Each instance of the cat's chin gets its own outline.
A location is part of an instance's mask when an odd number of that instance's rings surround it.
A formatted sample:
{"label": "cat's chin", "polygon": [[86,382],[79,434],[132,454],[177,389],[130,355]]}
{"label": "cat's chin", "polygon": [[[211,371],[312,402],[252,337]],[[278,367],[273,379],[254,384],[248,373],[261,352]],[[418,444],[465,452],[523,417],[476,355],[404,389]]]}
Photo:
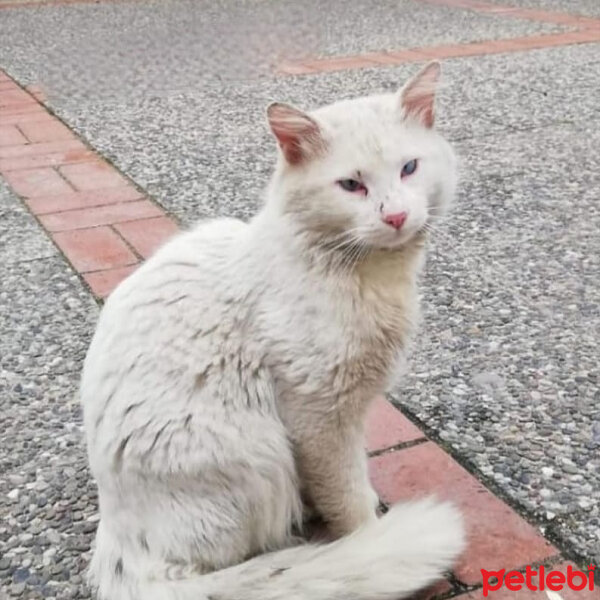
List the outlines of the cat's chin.
{"label": "cat's chin", "polygon": [[387,251],[399,251],[411,246],[422,243],[426,237],[426,231],[423,229],[408,233],[398,233],[392,237],[386,236],[385,239],[376,240],[370,245],[375,249]]}

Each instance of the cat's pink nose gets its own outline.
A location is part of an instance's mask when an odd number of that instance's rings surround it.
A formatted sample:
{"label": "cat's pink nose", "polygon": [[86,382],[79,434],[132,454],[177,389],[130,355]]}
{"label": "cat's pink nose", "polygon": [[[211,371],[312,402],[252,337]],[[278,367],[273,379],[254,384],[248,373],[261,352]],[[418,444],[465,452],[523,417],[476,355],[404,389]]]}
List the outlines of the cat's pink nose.
{"label": "cat's pink nose", "polygon": [[408,216],[407,212],[403,211],[403,212],[387,215],[383,217],[383,220],[386,224],[391,226],[398,230],[402,227]]}

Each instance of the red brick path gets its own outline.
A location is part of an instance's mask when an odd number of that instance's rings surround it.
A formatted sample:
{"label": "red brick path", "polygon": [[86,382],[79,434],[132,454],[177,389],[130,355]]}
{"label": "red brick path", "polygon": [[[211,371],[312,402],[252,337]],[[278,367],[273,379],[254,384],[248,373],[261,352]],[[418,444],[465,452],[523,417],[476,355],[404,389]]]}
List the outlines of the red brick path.
{"label": "red brick path", "polygon": [[414,48],[406,50],[388,50],[350,56],[319,57],[284,61],[276,66],[277,73],[284,75],[302,75],[334,71],[387,66],[406,63],[423,62],[433,59],[441,59],[515,52],[566,45],[600,42],[600,19],[578,16],[550,11],[504,6],[477,0],[420,0],[426,3],[446,6],[505,17],[530,20],[569,27],[570,31],[497,40]]}
{"label": "red brick path", "polygon": [[[0,70],[0,173],[25,203],[96,296],[102,299],[147,256],[177,230],[177,224],[116,169],[78,139],[72,131],[48,112],[42,104],[43,92],[38,88],[25,90]],[[566,570],[566,558],[529,523],[487,489],[386,400],[377,399],[370,414],[367,439],[372,479],[383,500],[388,503],[431,493],[455,501],[465,513],[469,539],[468,549],[448,580],[434,587],[428,595],[455,596],[462,593],[464,600],[482,598],[480,569],[523,569],[530,564],[558,564],[560,569]],[[289,63],[279,70],[289,74],[425,60],[430,57],[460,56],[600,40],[600,20],[522,9],[510,9],[468,0],[427,0],[435,3],[580,27],[577,32],[511,40],[442,47]],[[524,600],[532,597],[547,598],[542,592],[509,592],[504,588],[488,597],[504,600],[510,595]],[[564,600],[600,598],[597,592],[562,591]]]}
{"label": "red brick path", "polygon": [[125,177],[77,138],[73,132],[48,112],[38,99],[43,94],[37,89],[26,91],[0,70],[0,172],[12,188],[24,201],[96,296],[103,298],[166,238],[177,230],[175,222],[165,215],[164,210],[148,199]]}

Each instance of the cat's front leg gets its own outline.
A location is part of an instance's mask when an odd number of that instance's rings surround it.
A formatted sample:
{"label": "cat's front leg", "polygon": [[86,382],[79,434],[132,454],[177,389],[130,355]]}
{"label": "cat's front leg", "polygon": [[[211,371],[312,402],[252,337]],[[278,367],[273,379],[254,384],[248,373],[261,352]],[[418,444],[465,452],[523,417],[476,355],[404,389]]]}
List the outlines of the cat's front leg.
{"label": "cat's front leg", "polygon": [[332,414],[319,420],[318,425],[309,430],[294,427],[295,453],[302,484],[311,502],[327,524],[330,533],[336,537],[342,536],[377,518],[376,514],[379,500],[369,481],[362,425],[344,422]]}

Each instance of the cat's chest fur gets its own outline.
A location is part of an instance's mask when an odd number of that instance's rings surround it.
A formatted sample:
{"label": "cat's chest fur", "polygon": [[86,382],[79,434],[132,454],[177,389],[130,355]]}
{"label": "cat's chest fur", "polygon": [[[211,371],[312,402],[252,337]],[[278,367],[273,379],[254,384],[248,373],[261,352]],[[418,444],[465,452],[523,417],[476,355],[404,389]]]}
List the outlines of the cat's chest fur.
{"label": "cat's chest fur", "polygon": [[314,275],[298,273],[289,275],[276,285],[263,308],[262,331],[271,366],[283,389],[300,396],[315,397],[363,396],[383,391],[387,387],[397,365],[410,341],[419,314],[416,281],[421,259],[421,248],[417,248],[400,254],[375,253],[363,263],[351,277],[315,280]]}

